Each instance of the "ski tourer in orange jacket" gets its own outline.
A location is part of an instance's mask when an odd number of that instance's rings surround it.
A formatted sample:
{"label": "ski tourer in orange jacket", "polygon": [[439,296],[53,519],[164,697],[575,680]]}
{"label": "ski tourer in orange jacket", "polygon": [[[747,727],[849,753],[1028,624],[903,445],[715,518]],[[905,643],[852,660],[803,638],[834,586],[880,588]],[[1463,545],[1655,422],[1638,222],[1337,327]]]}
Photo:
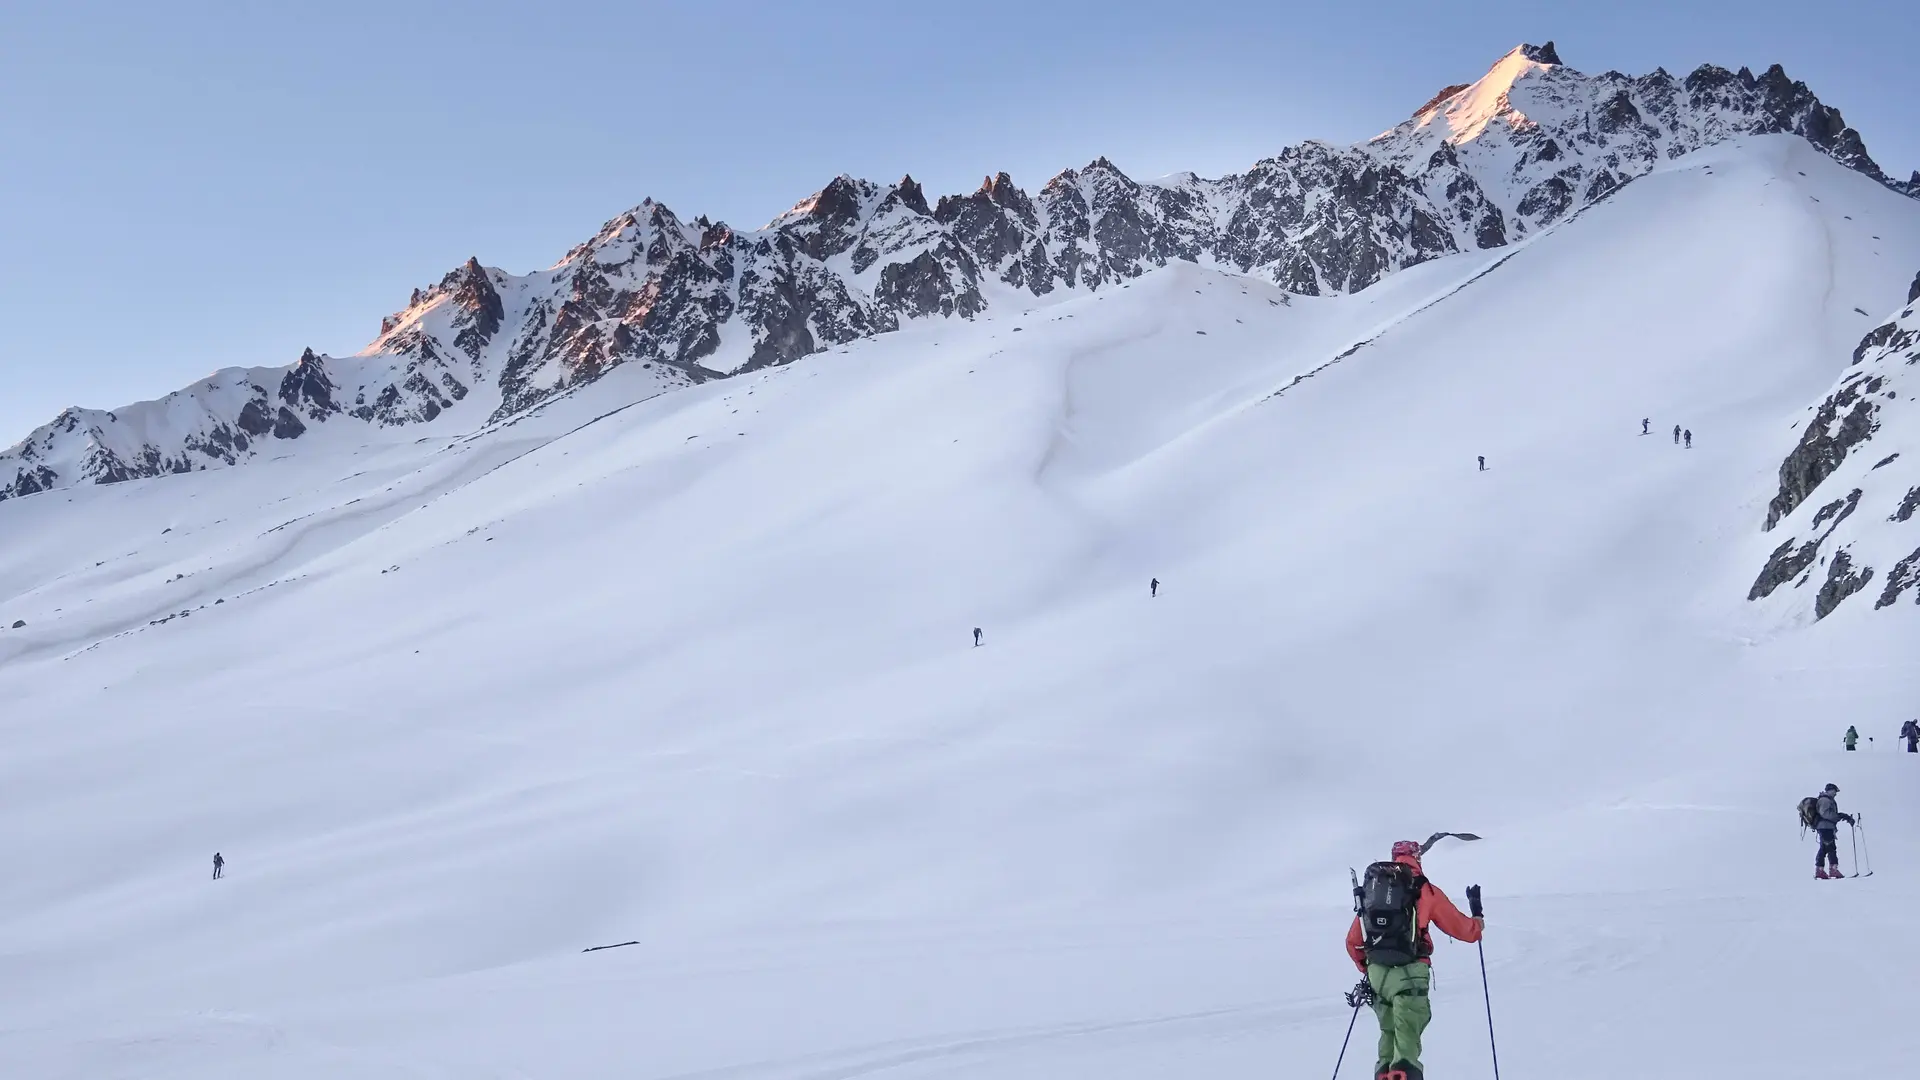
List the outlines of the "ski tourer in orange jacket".
{"label": "ski tourer in orange jacket", "polygon": [[[1480,922],[1462,913],[1438,887],[1424,880],[1417,843],[1403,841],[1394,845],[1393,861],[1410,865],[1423,879],[1420,896],[1416,904],[1416,920],[1419,942],[1419,962],[1430,965],[1431,941],[1429,926],[1435,925],[1450,937],[1466,943],[1478,942],[1483,934]],[[1361,973],[1366,975],[1368,966],[1363,944],[1364,938],[1360,919],[1356,916],[1347,935],[1347,951]]]}

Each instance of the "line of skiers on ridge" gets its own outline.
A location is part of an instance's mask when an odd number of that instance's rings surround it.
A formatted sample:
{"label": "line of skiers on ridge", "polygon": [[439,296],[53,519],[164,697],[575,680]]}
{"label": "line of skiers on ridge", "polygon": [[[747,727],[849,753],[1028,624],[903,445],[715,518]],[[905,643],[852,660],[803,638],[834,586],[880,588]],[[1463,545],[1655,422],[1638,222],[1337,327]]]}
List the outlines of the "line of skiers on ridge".
{"label": "line of skiers on ridge", "polygon": [[[1676,424],[1673,429],[1673,440],[1676,445],[1682,445],[1689,450],[1692,445],[1692,434],[1690,429],[1683,429],[1680,425]],[[1651,418],[1643,418],[1641,435],[1650,435]],[[1478,471],[1483,472],[1487,471],[1486,459],[1485,455],[1477,455]]]}
{"label": "line of skiers on ridge", "polygon": [[[1677,423],[1672,430],[1673,442],[1677,445],[1682,445],[1686,448],[1691,448],[1692,436],[1690,429],[1684,429]],[[1650,418],[1643,418],[1643,426],[1642,435],[1650,435]]]}

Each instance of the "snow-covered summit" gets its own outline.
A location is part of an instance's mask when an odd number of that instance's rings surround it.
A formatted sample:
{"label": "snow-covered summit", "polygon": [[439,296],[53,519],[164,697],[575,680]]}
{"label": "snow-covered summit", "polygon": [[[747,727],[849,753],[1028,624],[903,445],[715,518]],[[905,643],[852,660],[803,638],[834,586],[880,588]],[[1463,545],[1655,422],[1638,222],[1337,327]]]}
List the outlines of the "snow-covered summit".
{"label": "snow-covered summit", "polygon": [[1359,146],[1308,141],[1219,180],[1182,173],[1142,184],[1104,157],[1061,173],[1030,194],[1003,171],[971,193],[930,199],[910,175],[891,185],[842,175],[757,230],[742,232],[700,216],[688,221],[651,199],[617,217],[547,270],[516,276],[470,260],[382,321],[377,339],[351,358],[308,354],[290,366],[219,374],[167,397],[109,412],[70,410],[0,456],[0,499],[57,488],[233,465],[322,429],[362,440],[383,429],[432,426],[468,433],[633,364],[651,389],[667,390],[765,368],[927,318],[974,318],[998,301],[1021,303],[1102,289],[1178,261],[1255,277],[1303,295],[1357,292],[1404,268],[1461,251],[1499,247],[1536,233],[1671,159],[1740,135],[1789,133],[1893,189],[1920,196],[1920,181],[1890,182],[1837,112],[1775,66],[1760,76],[1703,65],[1683,81],[1666,74],[1589,76],[1563,64],[1554,44],[1516,47],[1475,82],[1447,88],[1401,125]]}
{"label": "snow-covered summit", "polygon": [[1519,45],[1498,61],[1478,80],[1462,87],[1450,88],[1420,110],[1406,123],[1420,129],[1433,131],[1441,138],[1456,145],[1479,136],[1497,119],[1513,124],[1531,123],[1514,105],[1511,92],[1520,80],[1561,64],[1553,43],[1540,47]]}
{"label": "snow-covered summit", "polygon": [[1742,134],[1796,134],[1842,163],[1900,190],[1870,158],[1858,133],[1777,64],[1756,78],[1747,67],[1735,72],[1705,64],[1681,81],[1661,70],[1637,78],[1612,71],[1591,77],[1563,64],[1552,41],[1543,46],[1522,45],[1505,55],[1477,82],[1445,90],[1406,121],[1369,142],[1369,149],[1401,168],[1417,172],[1435,169],[1444,157],[1456,161],[1501,208],[1515,239],[1557,221],[1572,209],[1598,199],[1659,163]]}

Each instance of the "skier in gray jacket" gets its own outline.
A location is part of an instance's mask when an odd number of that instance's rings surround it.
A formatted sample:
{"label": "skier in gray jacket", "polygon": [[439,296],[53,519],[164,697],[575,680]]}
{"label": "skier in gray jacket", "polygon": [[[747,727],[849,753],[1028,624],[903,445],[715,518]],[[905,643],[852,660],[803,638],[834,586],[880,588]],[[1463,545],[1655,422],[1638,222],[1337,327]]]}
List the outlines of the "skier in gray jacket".
{"label": "skier in gray jacket", "polygon": [[1837,852],[1837,828],[1842,821],[1852,826],[1855,820],[1853,816],[1839,810],[1837,803],[1838,786],[1829,782],[1817,799],[1815,829],[1820,845],[1816,854],[1816,879],[1842,879]]}

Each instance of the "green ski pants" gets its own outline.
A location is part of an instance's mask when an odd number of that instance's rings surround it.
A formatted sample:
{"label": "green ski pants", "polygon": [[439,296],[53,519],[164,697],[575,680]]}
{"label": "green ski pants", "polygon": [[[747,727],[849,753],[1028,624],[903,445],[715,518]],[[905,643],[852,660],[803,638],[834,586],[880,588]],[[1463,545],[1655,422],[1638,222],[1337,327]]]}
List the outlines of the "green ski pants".
{"label": "green ski pants", "polygon": [[1376,1073],[1394,1063],[1407,1063],[1425,1071],[1420,1059],[1422,1035],[1431,1018],[1429,991],[1431,972],[1427,964],[1416,963],[1395,967],[1372,964],[1368,966],[1367,977],[1376,997],[1373,1008],[1380,1026]]}

